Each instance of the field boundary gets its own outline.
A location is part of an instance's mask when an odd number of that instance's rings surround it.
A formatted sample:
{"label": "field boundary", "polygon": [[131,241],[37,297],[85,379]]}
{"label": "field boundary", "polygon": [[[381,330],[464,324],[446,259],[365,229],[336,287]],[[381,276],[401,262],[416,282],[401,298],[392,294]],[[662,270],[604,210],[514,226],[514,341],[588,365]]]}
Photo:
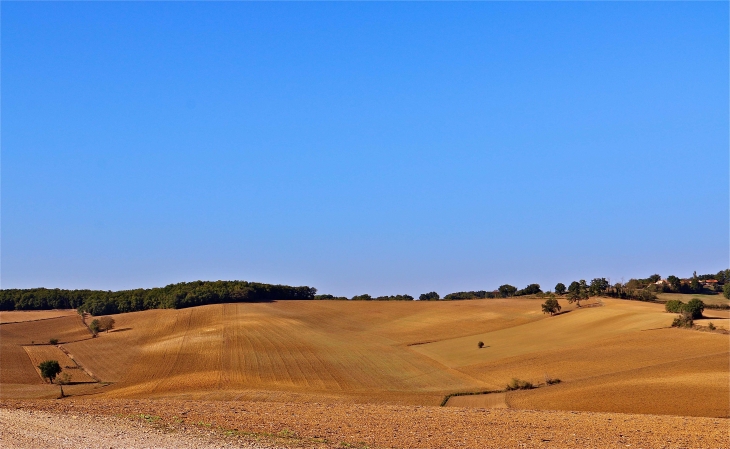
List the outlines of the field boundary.
{"label": "field boundary", "polygon": [[57,345],[58,348],[64,353],[83,371],[91,378],[95,380],[96,382],[101,383],[102,381],[90,371],[81,364],[70,354],[68,350],[61,345]]}
{"label": "field boundary", "polygon": [[52,320],[56,319],[65,318],[69,316],[74,316],[69,314],[70,315],[57,316],[55,317],[41,318],[30,320],[19,321],[5,322],[0,323],[0,327],[2,325],[15,324],[26,323],[30,323],[42,321]]}
{"label": "field boundary", "polygon": [[502,390],[487,390],[472,392],[459,392],[447,394],[441,402],[440,407],[446,406],[447,402],[453,397],[463,396],[480,395],[484,395],[496,393],[504,393],[508,390],[504,389]]}

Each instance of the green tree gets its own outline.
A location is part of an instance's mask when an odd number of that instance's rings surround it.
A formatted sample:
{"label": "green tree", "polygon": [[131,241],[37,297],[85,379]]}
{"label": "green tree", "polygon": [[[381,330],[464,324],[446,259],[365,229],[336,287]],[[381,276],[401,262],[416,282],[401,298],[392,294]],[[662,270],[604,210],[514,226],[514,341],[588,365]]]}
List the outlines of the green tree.
{"label": "green tree", "polygon": [[96,336],[99,332],[101,328],[101,325],[99,320],[97,319],[93,319],[89,325],[89,328],[93,335],[94,336]]}
{"label": "green tree", "polygon": [[547,313],[552,316],[560,311],[561,307],[556,299],[551,297],[546,300],[542,305],[542,309],[543,313]]}
{"label": "green tree", "polygon": [[436,292],[430,292],[428,293],[424,293],[419,296],[419,300],[424,301],[438,300],[440,299],[440,295]]}
{"label": "green tree", "polygon": [[723,287],[723,294],[725,298],[730,299],[730,282],[726,282]]}
{"label": "green tree", "polygon": [[580,308],[580,301],[588,299],[589,295],[588,285],[585,280],[581,280],[577,282],[573,281],[568,288],[568,292],[567,297],[569,303],[575,302]]}
{"label": "green tree", "polygon": [[681,290],[681,279],[676,276],[672,275],[671,275],[667,277],[667,281],[673,291],[678,292]]}
{"label": "green tree", "polygon": [[513,286],[508,284],[501,285],[498,289],[502,297],[507,297],[512,296],[517,292],[517,288]]}
{"label": "green tree", "polygon": [[670,300],[665,303],[665,309],[667,312],[674,313],[679,313],[682,311],[685,304],[681,301],[677,300]]}
{"label": "green tree", "polygon": [[49,379],[51,383],[62,370],[57,360],[45,360],[38,365],[41,375],[45,379]]}
{"label": "green tree", "polygon": [[693,293],[701,293],[703,289],[703,288],[699,281],[697,277],[695,275],[690,282],[690,291]]}
{"label": "green tree", "polygon": [[555,287],[555,291],[558,295],[562,295],[565,294],[566,290],[566,286],[562,283],[558,283]]}
{"label": "green tree", "polygon": [[662,277],[658,274],[653,274],[655,275],[651,275],[648,279],[651,283],[654,283],[660,280],[661,278]]}
{"label": "green tree", "polygon": [[591,281],[589,289],[590,290],[590,294],[594,296],[598,296],[602,294],[608,290],[609,286],[609,282],[604,278],[596,278]]}
{"label": "green tree", "polygon": [[366,300],[372,300],[373,298],[368,294],[362,294],[364,295],[359,295],[353,296],[351,300],[355,301]]}
{"label": "green tree", "polygon": [[704,303],[700,299],[694,298],[683,306],[682,310],[690,315],[692,319],[697,319],[702,318],[705,307]]}

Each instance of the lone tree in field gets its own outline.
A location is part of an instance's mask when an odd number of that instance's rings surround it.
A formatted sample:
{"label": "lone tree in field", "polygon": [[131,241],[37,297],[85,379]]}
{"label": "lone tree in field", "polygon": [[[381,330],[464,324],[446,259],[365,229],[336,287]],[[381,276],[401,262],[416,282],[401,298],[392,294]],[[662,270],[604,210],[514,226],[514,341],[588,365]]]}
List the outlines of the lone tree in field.
{"label": "lone tree in field", "polygon": [[100,326],[100,321],[97,319],[93,319],[89,325],[89,328],[92,333],[94,337],[96,337],[100,330],[101,324]]}
{"label": "lone tree in field", "polygon": [[41,373],[41,376],[45,379],[49,379],[52,384],[56,377],[62,370],[57,360],[47,360],[40,363],[38,367]]}
{"label": "lone tree in field", "polygon": [[99,322],[100,330],[105,330],[108,334],[108,331],[114,328],[115,321],[112,317],[106,316],[99,318]]}
{"label": "lone tree in field", "polygon": [[558,283],[555,287],[555,293],[562,296],[566,291],[566,286],[562,283]]}
{"label": "lone tree in field", "polygon": [[484,342],[480,341],[478,343],[478,348],[480,348],[480,349],[484,347]]}
{"label": "lone tree in field", "polygon": [[542,305],[542,309],[543,313],[548,313],[552,316],[560,311],[561,307],[556,299],[551,297],[546,300]]}

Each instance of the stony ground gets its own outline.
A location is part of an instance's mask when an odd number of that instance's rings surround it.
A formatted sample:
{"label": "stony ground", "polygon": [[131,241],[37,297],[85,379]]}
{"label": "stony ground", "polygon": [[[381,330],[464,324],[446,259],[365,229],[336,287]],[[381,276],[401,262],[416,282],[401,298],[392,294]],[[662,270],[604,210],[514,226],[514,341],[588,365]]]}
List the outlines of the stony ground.
{"label": "stony ground", "polygon": [[259,448],[518,448],[730,448],[730,421],[726,419],[580,412],[532,411],[501,409],[473,409],[414,406],[252,402],[141,400],[65,400],[0,401],[0,445],[5,448],[61,447],[66,448],[217,448],[222,447]]}

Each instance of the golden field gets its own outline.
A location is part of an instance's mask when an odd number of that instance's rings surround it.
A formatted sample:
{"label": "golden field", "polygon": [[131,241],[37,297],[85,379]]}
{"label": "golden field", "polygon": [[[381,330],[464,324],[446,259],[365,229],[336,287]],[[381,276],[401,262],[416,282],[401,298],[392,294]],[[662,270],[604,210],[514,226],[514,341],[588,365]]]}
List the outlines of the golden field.
{"label": "golden field", "polygon": [[[580,309],[562,302],[564,313],[551,317],[540,313],[541,299],[521,298],[464,301],[410,302],[292,301],[211,305],[179,310],[154,310],[115,315],[116,329],[93,339],[77,315],[0,326],[2,398],[52,397],[58,392],[53,386],[43,384],[24,346],[58,337],[61,347],[103,383],[76,389],[80,393],[98,394],[106,398],[142,398],[438,405],[448,393],[502,389],[514,377],[539,383],[547,376],[563,380],[557,385],[497,395],[453,397],[447,405],[460,406],[666,414],[721,417],[730,416],[729,338],[726,333],[668,328],[675,316],[664,312],[661,304],[605,299],[593,300]],[[725,326],[728,320],[721,311],[707,310],[717,324]]]}

